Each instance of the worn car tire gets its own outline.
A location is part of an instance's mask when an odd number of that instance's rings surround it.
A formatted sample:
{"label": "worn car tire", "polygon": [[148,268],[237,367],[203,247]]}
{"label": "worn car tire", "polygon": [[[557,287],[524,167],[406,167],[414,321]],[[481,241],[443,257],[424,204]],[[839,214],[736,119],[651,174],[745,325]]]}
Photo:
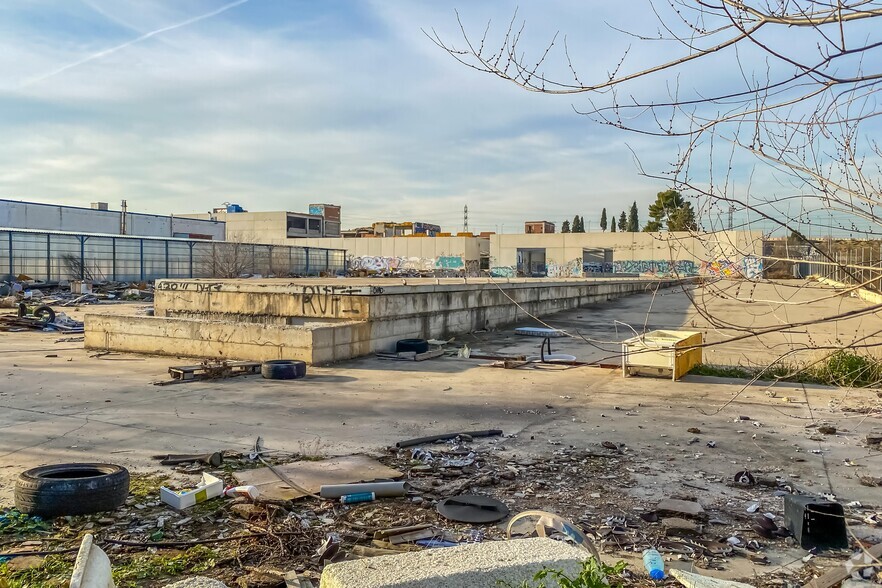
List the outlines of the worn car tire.
{"label": "worn car tire", "polygon": [[396,353],[407,352],[424,353],[429,350],[429,345],[426,339],[403,339],[396,342]]}
{"label": "worn car tire", "polygon": [[68,463],[37,467],[23,472],[17,480],[14,492],[15,507],[24,514],[46,517],[87,514],[113,510],[123,505],[128,497],[130,480],[128,471],[119,465],[99,463]]}
{"label": "worn car tire", "polygon": [[51,323],[55,321],[56,317],[54,310],[47,306],[39,306],[33,311],[33,315],[47,323]]}
{"label": "worn car tire", "polygon": [[264,362],[261,366],[261,373],[264,379],[275,379],[282,380],[299,379],[306,376],[306,363],[302,361],[292,360],[275,360]]}
{"label": "worn car tire", "polygon": [[[56,315],[53,309],[44,305],[35,308],[31,315],[48,323],[54,322]],[[18,307],[18,317],[26,317],[28,314],[28,306],[24,303],[20,303]]]}

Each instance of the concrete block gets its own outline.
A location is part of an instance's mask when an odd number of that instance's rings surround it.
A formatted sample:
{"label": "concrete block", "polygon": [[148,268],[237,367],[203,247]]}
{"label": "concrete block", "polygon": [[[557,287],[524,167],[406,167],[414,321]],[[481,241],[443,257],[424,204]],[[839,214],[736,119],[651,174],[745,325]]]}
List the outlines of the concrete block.
{"label": "concrete block", "polygon": [[424,551],[377,557],[331,564],[325,567],[321,579],[320,588],[498,588],[500,580],[517,586],[545,567],[561,570],[574,575],[588,554],[584,550],[546,537],[505,541],[491,541],[448,548],[428,549]]}

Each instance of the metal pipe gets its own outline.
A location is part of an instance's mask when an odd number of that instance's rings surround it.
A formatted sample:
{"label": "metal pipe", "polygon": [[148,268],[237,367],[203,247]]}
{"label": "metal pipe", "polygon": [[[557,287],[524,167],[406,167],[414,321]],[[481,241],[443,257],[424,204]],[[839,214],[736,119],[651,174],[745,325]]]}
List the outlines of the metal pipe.
{"label": "metal pipe", "polygon": [[334,499],[339,498],[345,495],[369,492],[373,492],[376,497],[399,497],[407,495],[407,482],[403,481],[388,481],[384,482],[362,483],[331,485],[321,485],[319,495],[323,498]]}
{"label": "metal pipe", "polygon": [[490,430],[467,432],[460,432],[443,434],[407,440],[396,443],[396,448],[404,448],[427,443],[433,443],[439,441],[444,441],[458,437],[456,436],[484,437],[499,436],[503,434],[503,430]]}

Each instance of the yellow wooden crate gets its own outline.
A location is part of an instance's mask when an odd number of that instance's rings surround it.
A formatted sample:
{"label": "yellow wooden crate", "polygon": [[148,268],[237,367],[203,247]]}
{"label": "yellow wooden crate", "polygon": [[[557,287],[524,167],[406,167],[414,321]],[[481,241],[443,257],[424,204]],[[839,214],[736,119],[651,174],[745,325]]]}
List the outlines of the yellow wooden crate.
{"label": "yellow wooden crate", "polygon": [[624,376],[633,374],[656,375],[670,375],[673,380],[679,379],[702,361],[702,349],[703,337],[700,332],[667,330],[655,330],[640,336],[630,338],[622,342],[622,367]]}

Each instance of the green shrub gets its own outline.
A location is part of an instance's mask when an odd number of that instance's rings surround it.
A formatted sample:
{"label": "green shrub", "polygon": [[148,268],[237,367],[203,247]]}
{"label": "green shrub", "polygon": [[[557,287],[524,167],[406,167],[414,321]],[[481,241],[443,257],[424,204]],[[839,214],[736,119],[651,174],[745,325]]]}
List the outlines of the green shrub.
{"label": "green shrub", "polygon": [[548,588],[547,580],[552,580],[556,583],[551,585],[561,588],[601,588],[620,587],[624,583],[620,576],[627,566],[622,560],[611,566],[592,558],[582,561],[582,566],[577,575],[571,576],[560,570],[544,568],[535,574],[531,581],[526,580],[517,585],[513,585],[507,582],[499,581],[500,586],[507,588]]}

